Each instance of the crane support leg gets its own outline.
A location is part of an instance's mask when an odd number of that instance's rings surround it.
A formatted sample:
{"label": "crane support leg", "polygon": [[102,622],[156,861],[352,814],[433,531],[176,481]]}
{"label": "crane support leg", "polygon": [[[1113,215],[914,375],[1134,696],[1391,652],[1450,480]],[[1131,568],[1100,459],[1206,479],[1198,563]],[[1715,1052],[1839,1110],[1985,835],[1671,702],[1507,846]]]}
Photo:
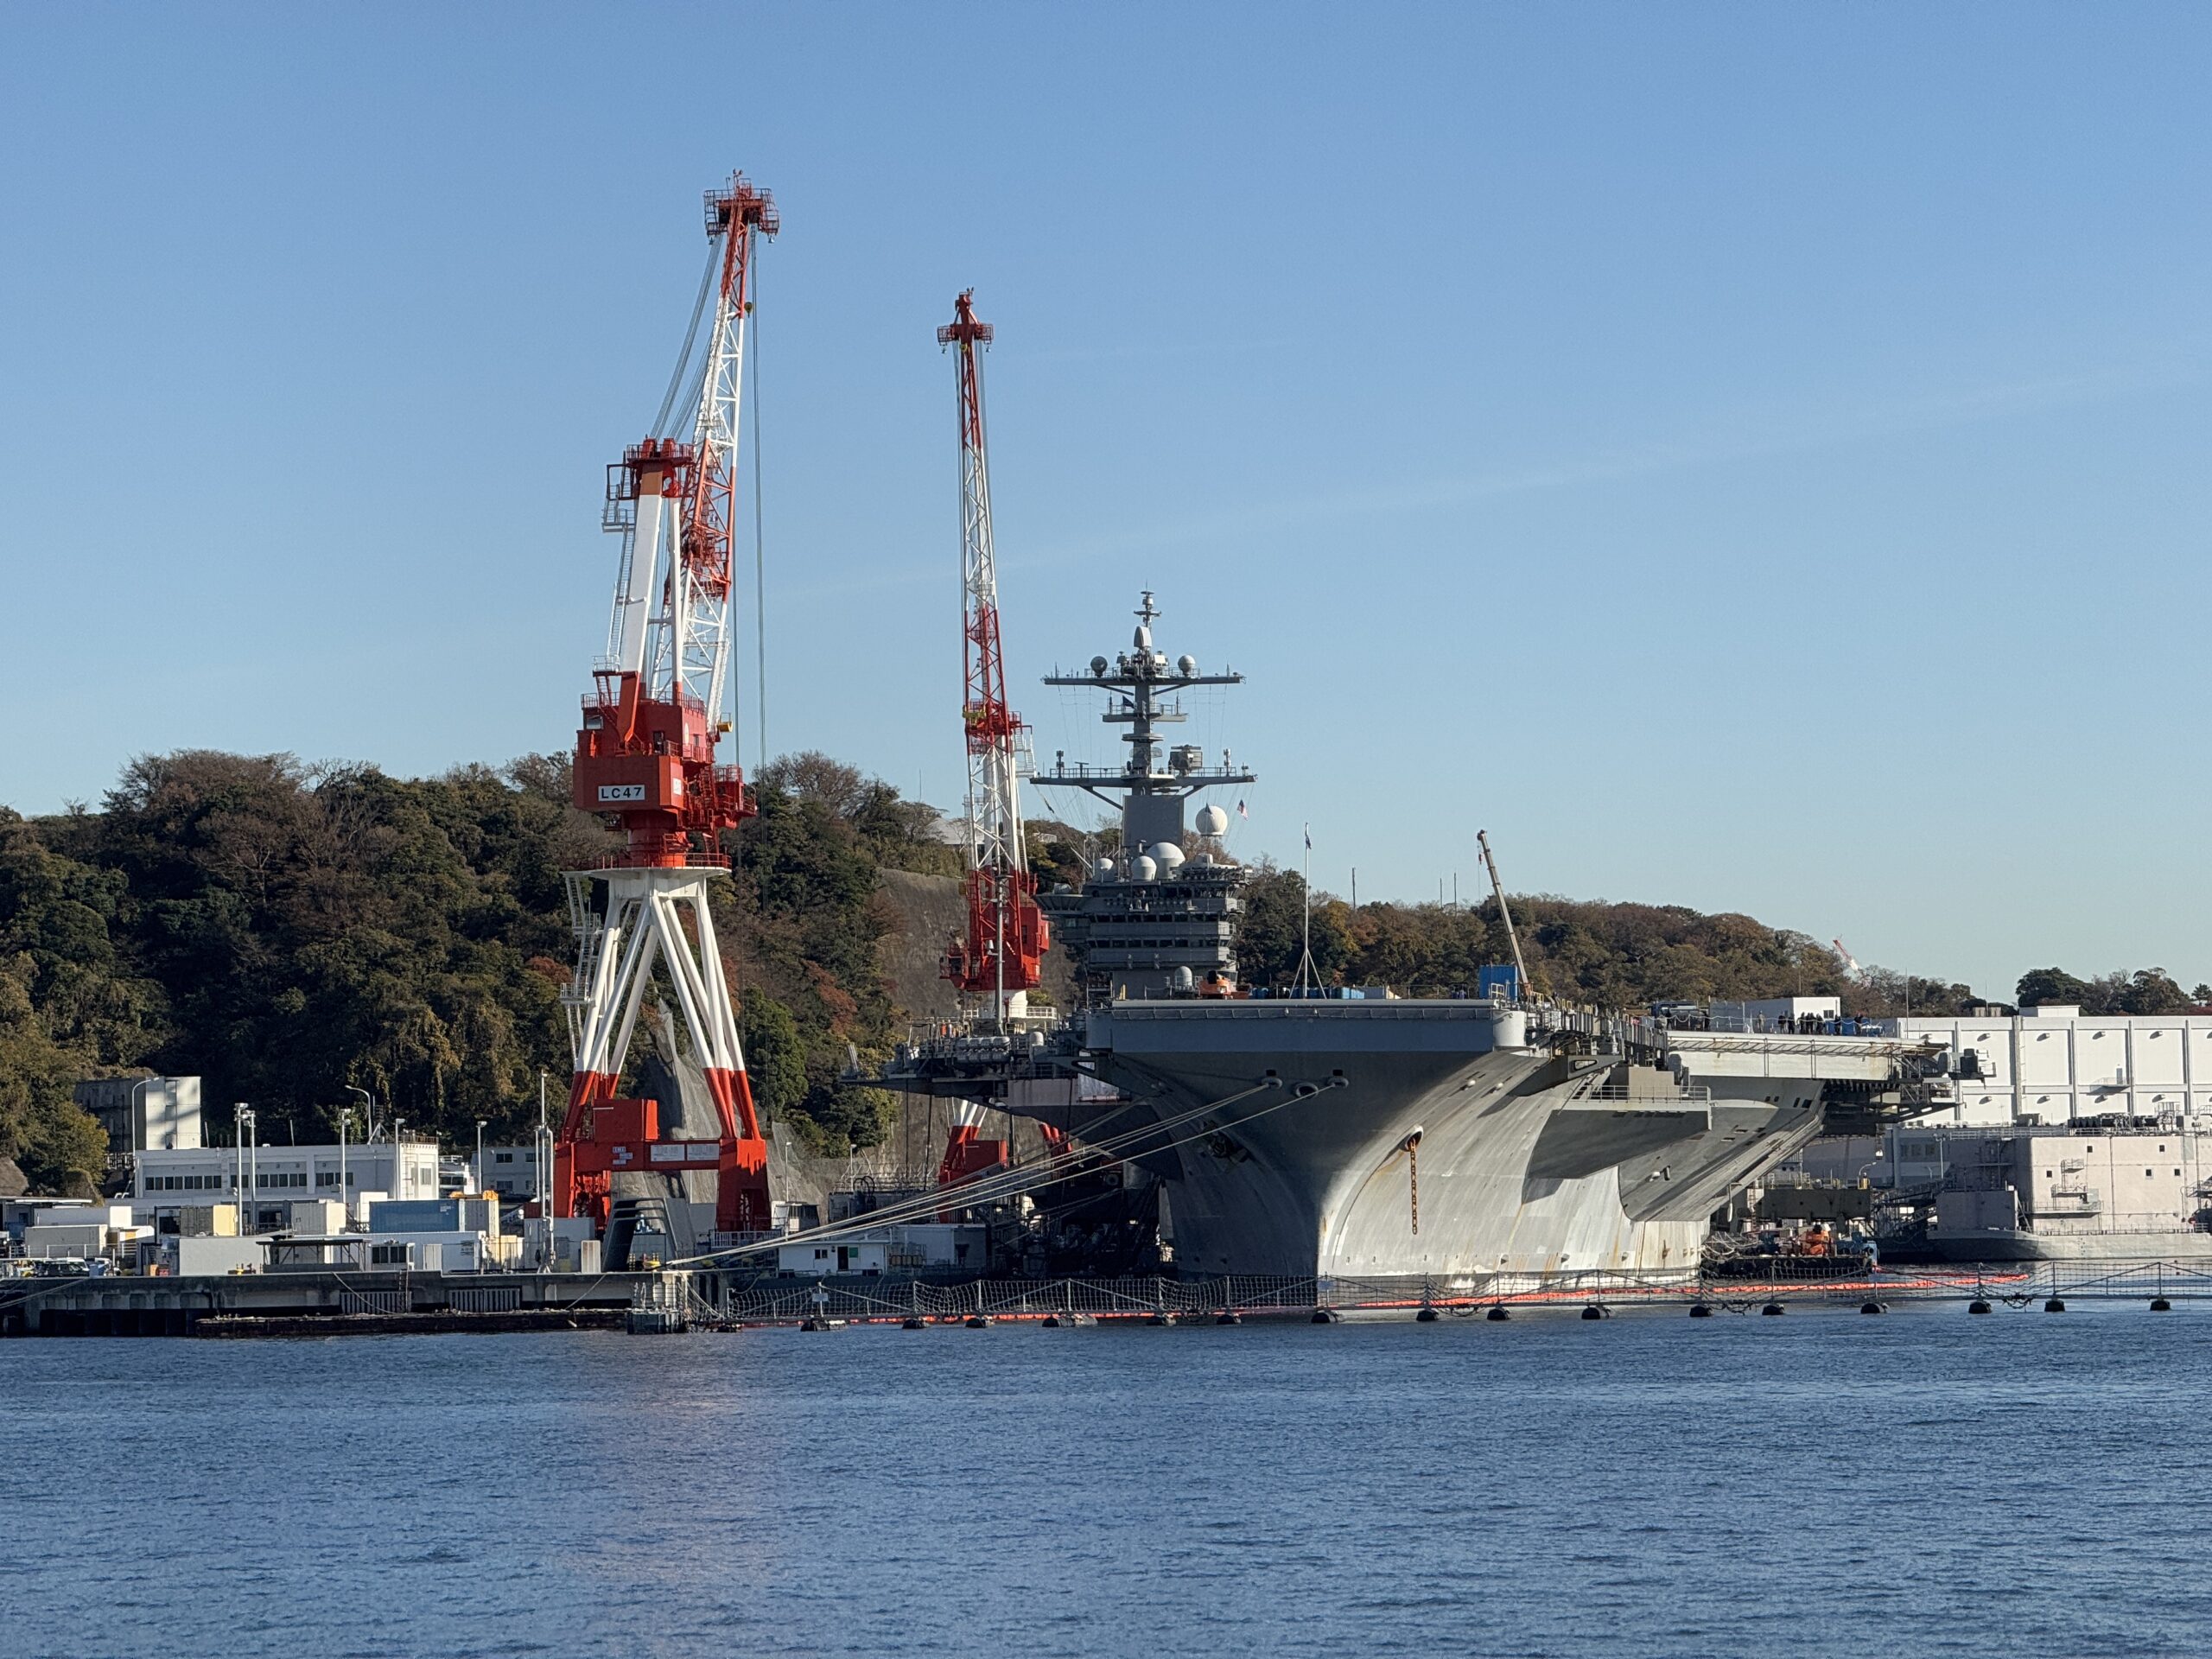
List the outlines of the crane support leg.
{"label": "crane support leg", "polygon": [[[717,1172],[716,1230],[727,1233],[759,1233],[770,1227],[766,1144],[752,1098],[714,927],[706,883],[725,871],[717,867],[613,868],[575,876],[605,884],[605,908],[584,925],[575,991],[578,1039],[569,1110],[555,1147],[555,1214],[588,1217],[605,1227],[613,1173],[623,1170],[673,1173],[712,1168]],[[656,964],[663,969],[690,1051],[701,1065],[716,1119],[713,1138],[662,1132],[663,1103],[620,1097],[616,1092],[649,981]]]}

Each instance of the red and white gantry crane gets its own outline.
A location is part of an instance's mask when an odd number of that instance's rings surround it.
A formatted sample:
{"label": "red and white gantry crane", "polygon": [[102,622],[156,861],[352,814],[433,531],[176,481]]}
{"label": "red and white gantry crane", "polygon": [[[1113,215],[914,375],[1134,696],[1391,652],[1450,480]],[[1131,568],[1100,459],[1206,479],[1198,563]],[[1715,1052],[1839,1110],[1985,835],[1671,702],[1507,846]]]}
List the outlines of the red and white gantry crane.
{"label": "red and white gantry crane", "polygon": [[[754,813],[740,768],[716,763],[716,744],[732,727],[730,652],[734,627],[734,524],[741,395],[756,240],[779,229],[772,198],[739,174],[706,196],[711,316],[702,357],[680,365],[676,391],[696,367],[699,384],[687,435],[660,432],[632,447],[609,468],[604,527],[622,536],[607,645],[584,702],[572,774],[575,805],[619,820],[626,844],[607,868],[569,874],[569,902],[580,946],[576,972],[566,995],[575,1067],[569,1104],[555,1146],[553,1199],[556,1217],[588,1216],[604,1229],[614,1173],[718,1171],[717,1230],[760,1233],[770,1226],[766,1142],[752,1100],[709,900],[710,881],[728,873],[719,836]],[[671,987],[682,1027],[704,1075],[719,1122],[715,1141],[663,1137],[657,1103],[615,1095],[641,1009],[657,967]]]}

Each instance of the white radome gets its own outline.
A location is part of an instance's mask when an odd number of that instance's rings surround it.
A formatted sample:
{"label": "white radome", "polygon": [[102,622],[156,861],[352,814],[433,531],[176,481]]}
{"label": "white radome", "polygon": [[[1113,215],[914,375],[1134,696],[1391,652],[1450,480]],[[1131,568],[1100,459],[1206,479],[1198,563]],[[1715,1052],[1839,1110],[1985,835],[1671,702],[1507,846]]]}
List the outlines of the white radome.
{"label": "white radome", "polygon": [[1204,836],[1217,837],[1225,834],[1229,823],[1228,814],[1217,805],[1207,805],[1197,814],[1195,823],[1198,833]]}

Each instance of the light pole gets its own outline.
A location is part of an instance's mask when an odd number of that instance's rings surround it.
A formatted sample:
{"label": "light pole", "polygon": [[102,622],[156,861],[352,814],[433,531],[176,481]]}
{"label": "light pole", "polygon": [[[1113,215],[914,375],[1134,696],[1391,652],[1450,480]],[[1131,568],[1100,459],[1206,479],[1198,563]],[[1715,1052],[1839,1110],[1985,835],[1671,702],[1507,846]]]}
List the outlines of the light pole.
{"label": "light pole", "polygon": [[475,1190],[480,1194],[486,1191],[484,1167],[483,1133],[487,1120],[475,1120],[476,1134],[476,1149],[474,1175]]}
{"label": "light pole", "polygon": [[370,1091],[355,1085],[342,1085],[346,1091],[358,1094],[364,1099],[365,1106],[365,1141],[373,1141],[375,1126],[375,1100]]}
{"label": "light pole", "polygon": [[552,1271],[554,1255],[554,1235],[551,1204],[554,1139],[548,1117],[546,1096],[547,1073],[540,1070],[540,1121],[533,1139],[534,1187],[540,1227],[541,1251],[538,1263],[542,1271]]}
{"label": "light pole", "polygon": [[[235,1104],[235,1150],[241,1220],[241,1236],[251,1236],[258,1233],[259,1219],[257,1197],[257,1128],[255,1109],[243,1103]],[[249,1138],[251,1142],[251,1158],[248,1154]]]}
{"label": "light pole", "polygon": [[131,1127],[130,1144],[125,1150],[125,1157],[130,1170],[133,1197],[138,1196],[140,1188],[137,1140],[141,1138],[136,1132],[138,1113],[143,1099],[142,1091],[157,1079],[149,1076],[137,1082],[130,1091],[129,1109],[125,1115]]}
{"label": "light pole", "polygon": [[347,1224],[341,1230],[350,1228],[352,1208],[347,1188],[346,1139],[350,1119],[350,1108],[341,1107],[338,1115],[339,1151],[337,1183],[338,1194]]}

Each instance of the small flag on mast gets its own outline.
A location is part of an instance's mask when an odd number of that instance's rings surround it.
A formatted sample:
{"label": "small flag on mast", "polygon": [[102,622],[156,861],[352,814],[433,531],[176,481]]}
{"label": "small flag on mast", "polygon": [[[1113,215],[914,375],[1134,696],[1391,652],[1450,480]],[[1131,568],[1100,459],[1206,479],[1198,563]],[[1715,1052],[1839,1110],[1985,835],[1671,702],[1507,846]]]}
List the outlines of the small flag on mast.
{"label": "small flag on mast", "polygon": [[1244,801],[1241,799],[1236,803],[1236,810],[1240,818],[1249,819],[1249,812]]}
{"label": "small flag on mast", "polygon": [[1306,849],[1309,851],[1313,849],[1310,830],[1310,824],[1304,826],[1304,842]]}

